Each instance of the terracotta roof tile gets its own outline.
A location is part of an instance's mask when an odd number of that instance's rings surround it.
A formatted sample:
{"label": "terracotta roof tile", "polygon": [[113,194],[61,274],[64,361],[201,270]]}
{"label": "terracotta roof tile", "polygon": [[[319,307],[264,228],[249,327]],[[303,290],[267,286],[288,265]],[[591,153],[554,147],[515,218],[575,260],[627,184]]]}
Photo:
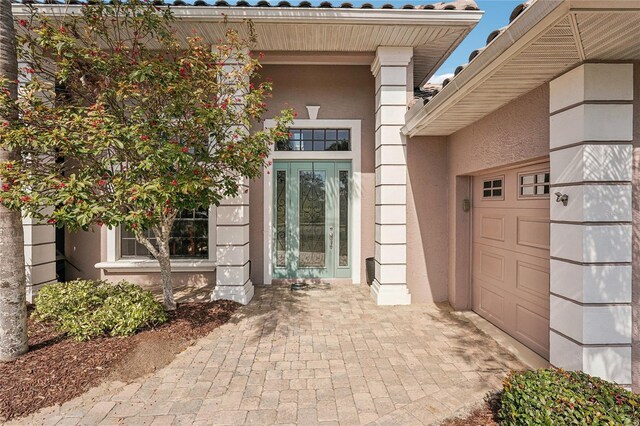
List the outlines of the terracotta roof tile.
{"label": "terracotta roof tile", "polygon": [[[347,9],[356,7],[352,3],[346,2],[340,4],[336,3],[335,5],[328,1],[323,1],[317,6],[313,6],[310,2],[305,0],[301,1],[297,4],[293,4],[288,1],[281,1],[276,4],[272,4],[266,0],[261,0],[251,3],[245,0],[239,0],[235,2],[230,2],[223,0],[195,0],[191,5],[184,0],[175,0],[167,2],[163,0],[154,0],[152,4],[157,5],[190,6],[231,7],[298,7],[305,8],[309,7],[324,8],[334,8]],[[457,0],[449,2],[441,2],[430,4],[423,4],[419,5],[407,4],[399,8],[402,9],[446,10],[479,10],[477,4],[472,0]],[[96,0],[13,0],[12,2],[16,4],[81,4],[86,3],[90,4]],[[374,9],[375,7],[369,3],[364,3],[358,8],[365,9]],[[392,9],[396,8],[390,2],[381,6],[380,9]]]}

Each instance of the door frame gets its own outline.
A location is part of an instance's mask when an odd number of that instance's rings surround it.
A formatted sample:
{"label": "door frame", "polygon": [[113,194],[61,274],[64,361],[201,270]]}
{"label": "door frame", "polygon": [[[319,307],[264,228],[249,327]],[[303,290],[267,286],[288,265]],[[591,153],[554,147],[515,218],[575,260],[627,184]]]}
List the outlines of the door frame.
{"label": "door frame", "polygon": [[[362,224],[361,215],[362,207],[361,162],[361,120],[327,119],[316,120],[304,119],[295,119],[290,128],[300,128],[321,129],[328,128],[351,129],[351,151],[272,151],[268,159],[272,161],[277,160],[324,161],[339,161],[350,160],[352,177],[350,221],[352,225],[350,233],[351,247],[351,279],[354,284],[360,284],[362,263],[361,254],[361,246]],[[272,258],[273,248],[273,211],[271,207],[273,198],[273,167],[272,163],[264,168],[263,183],[264,216],[263,241],[263,284],[271,284],[273,280]],[[267,119],[264,123],[264,128],[267,129],[275,126],[275,120]]]}
{"label": "door frame", "polygon": [[[352,162],[347,160],[324,161],[310,160],[275,160],[273,164],[274,170],[273,182],[277,182],[275,174],[283,170],[287,171],[286,185],[287,197],[287,227],[299,228],[298,230],[288,229],[295,235],[300,236],[299,195],[300,188],[299,171],[319,170],[327,172],[325,208],[325,226],[334,228],[334,237],[333,252],[325,251],[325,267],[300,267],[300,240],[295,238],[291,240],[287,239],[286,267],[277,267],[272,265],[274,274],[278,280],[315,279],[326,280],[351,279],[352,262],[352,243],[348,234],[348,245],[349,261],[347,266],[340,266],[339,262],[340,238],[340,225],[338,217],[340,206],[339,172],[347,170],[349,174],[349,194],[351,194],[352,178]],[[330,230],[324,234],[325,248],[330,246],[329,239]],[[349,231],[353,225],[352,216],[347,215]],[[277,213],[277,202],[273,202],[274,217]],[[272,255],[272,259],[276,259],[277,253],[275,246]],[[351,196],[349,196],[349,212],[352,208],[351,203]],[[272,235],[277,233],[276,229],[273,229]]]}

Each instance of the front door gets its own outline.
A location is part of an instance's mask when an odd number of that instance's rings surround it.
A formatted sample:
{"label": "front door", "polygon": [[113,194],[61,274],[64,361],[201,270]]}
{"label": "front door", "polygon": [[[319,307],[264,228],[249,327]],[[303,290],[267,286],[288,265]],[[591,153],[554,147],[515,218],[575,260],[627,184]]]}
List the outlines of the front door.
{"label": "front door", "polygon": [[301,161],[275,161],[274,166],[274,236],[273,269],[275,278],[346,278],[351,276],[350,235],[351,162]]}

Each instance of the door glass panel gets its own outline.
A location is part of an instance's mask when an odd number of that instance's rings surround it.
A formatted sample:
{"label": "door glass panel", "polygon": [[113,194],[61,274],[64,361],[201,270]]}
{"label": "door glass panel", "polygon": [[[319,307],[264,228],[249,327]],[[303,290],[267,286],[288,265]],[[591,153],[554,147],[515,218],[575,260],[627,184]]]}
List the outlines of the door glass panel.
{"label": "door glass panel", "polygon": [[349,264],[348,250],[349,220],[349,172],[343,170],[339,172],[339,266],[348,266]]}
{"label": "door glass panel", "polygon": [[326,223],[325,201],[326,185],[326,171],[299,171],[299,267],[325,267],[325,245]]}
{"label": "door glass panel", "polygon": [[276,267],[286,267],[286,197],[287,199],[286,190],[286,171],[278,169],[276,177]]}

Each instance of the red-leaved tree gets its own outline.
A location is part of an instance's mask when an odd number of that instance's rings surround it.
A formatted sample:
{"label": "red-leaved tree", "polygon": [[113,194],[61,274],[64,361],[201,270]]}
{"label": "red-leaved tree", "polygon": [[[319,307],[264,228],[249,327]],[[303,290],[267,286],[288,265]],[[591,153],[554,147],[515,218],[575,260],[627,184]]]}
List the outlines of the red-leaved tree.
{"label": "red-leaved tree", "polygon": [[[259,61],[250,52],[255,40],[254,35],[244,40],[236,31],[228,30],[226,39],[212,45],[197,35],[181,41],[172,29],[173,16],[169,8],[159,8],[140,0],[83,6],[81,14],[52,16],[34,10],[29,19],[18,20],[20,60],[30,65],[21,69],[27,80],[17,101],[4,91],[0,93],[0,117],[18,116],[18,119],[0,123],[0,149],[20,149],[21,157],[0,163],[0,200],[4,205],[56,225],[85,230],[91,225],[122,226],[130,231],[159,263],[166,309],[175,309],[171,280],[170,244],[173,222],[181,212],[204,208],[238,194],[241,179],[259,177],[273,143],[286,138],[292,111],[282,111],[274,128],[264,131],[251,131],[250,124],[260,119],[266,108],[265,101],[272,88],[269,82],[251,84],[260,68]],[[10,81],[0,81],[0,87],[9,87]]]}

